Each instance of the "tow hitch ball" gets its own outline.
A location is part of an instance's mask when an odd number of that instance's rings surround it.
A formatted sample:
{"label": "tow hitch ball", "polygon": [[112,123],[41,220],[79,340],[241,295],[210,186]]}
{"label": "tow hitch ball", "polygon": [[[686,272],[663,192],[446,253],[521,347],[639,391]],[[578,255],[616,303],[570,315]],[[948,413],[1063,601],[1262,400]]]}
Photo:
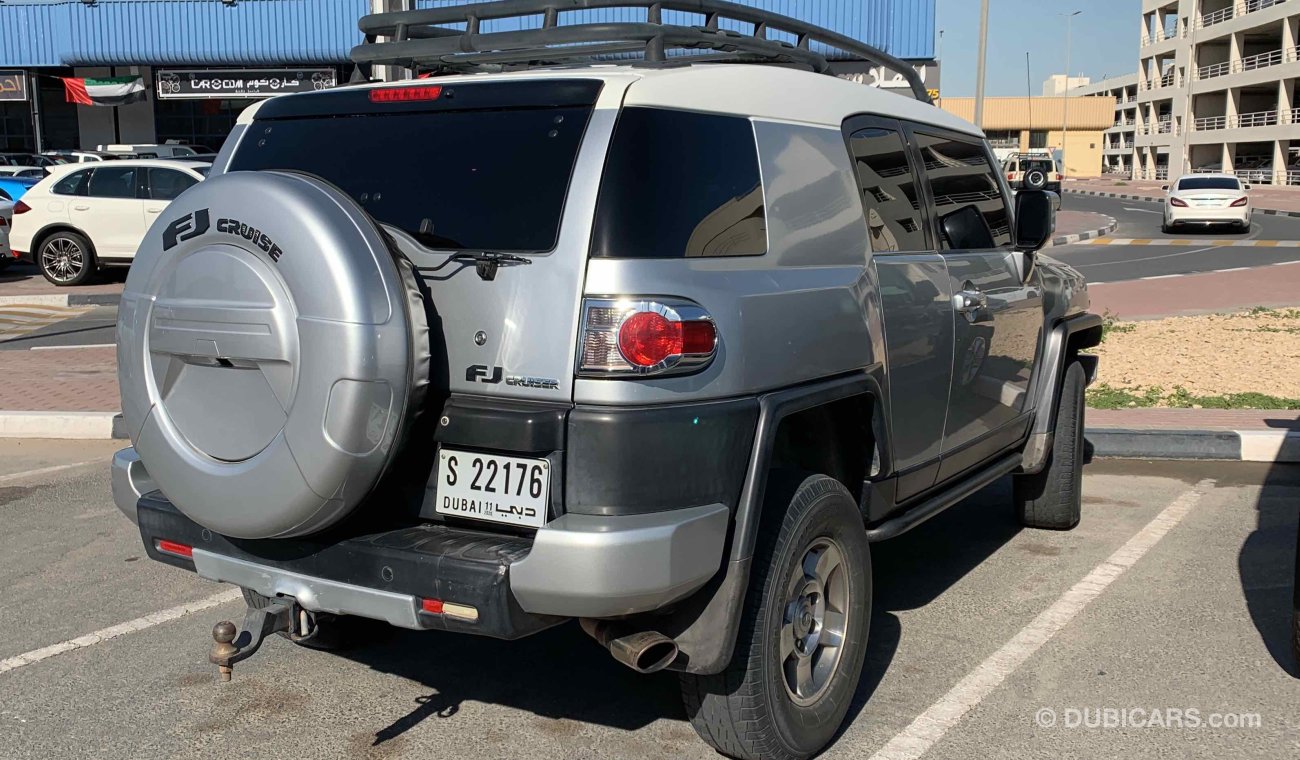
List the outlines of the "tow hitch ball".
{"label": "tow hitch ball", "polygon": [[218,666],[219,681],[226,682],[231,680],[234,665],[256,653],[266,638],[274,633],[285,632],[291,640],[298,642],[307,640],[317,635],[318,629],[315,615],[288,599],[276,598],[265,607],[249,608],[246,613],[243,630],[237,633],[235,625],[229,621],[222,621],[214,626],[213,635],[214,642],[208,660]]}

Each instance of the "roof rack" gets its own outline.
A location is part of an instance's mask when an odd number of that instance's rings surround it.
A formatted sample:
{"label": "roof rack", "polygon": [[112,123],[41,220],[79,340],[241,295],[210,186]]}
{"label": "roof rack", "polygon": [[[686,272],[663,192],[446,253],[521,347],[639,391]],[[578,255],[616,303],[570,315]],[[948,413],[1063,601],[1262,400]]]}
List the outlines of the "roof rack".
{"label": "roof rack", "polygon": [[[683,57],[684,62],[766,62],[806,66],[819,73],[830,73],[826,56],[811,49],[814,42],[903,74],[918,101],[931,102],[920,76],[911,65],[879,49],[832,31],[778,14],[722,0],[501,0],[458,6],[371,14],[358,22],[366,41],[352,50],[351,58],[367,72],[372,65],[393,65],[438,74],[504,70],[585,62],[608,56],[639,54],[649,63],[668,63],[668,50],[713,51]],[[647,14],[644,23],[596,23],[560,25],[561,13],[605,8],[644,8]],[[541,28],[481,33],[480,22],[541,15]],[[662,24],[663,11],[695,13],[704,16],[704,26]],[[753,25],[752,35],[720,27],[723,20]],[[770,31],[795,39],[794,43],[768,37]],[[464,24],[464,30],[446,25]]]}

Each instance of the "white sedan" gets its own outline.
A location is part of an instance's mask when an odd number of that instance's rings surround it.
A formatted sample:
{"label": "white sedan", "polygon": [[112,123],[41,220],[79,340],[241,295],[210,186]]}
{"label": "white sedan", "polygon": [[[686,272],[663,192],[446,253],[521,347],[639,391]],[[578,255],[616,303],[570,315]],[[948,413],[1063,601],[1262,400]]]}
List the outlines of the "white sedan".
{"label": "white sedan", "polygon": [[57,285],[77,285],[87,283],[101,267],[129,265],[148,229],[175,197],[202,180],[210,167],[207,163],[167,160],[123,160],[108,162],[54,167],[52,174],[31,188],[14,207],[14,220],[10,239],[13,249],[36,264],[48,281]]}
{"label": "white sedan", "polygon": [[1169,233],[1181,225],[1201,225],[1229,224],[1244,230],[1250,227],[1251,209],[1249,195],[1250,185],[1244,184],[1235,176],[1220,174],[1189,174],[1180,178],[1172,185],[1165,185],[1162,189],[1167,192],[1164,207],[1163,232]]}

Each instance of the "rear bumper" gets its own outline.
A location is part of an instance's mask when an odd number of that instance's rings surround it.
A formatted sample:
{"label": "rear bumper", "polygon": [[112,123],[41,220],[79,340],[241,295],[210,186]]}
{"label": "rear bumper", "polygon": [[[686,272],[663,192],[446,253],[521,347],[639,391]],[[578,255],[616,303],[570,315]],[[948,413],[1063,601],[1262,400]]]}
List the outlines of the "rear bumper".
{"label": "rear bumper", "polygon": [[[132,448],[115,454],[112,467],[113,496],[120,509],[137,523],[150,557],[215,580],[237,584],[267,596],[292,595],[305,609],[379,619],[405,628],[439,628],[512,639],[540,630],[568,617],[612,617],[660,609],[700,589],[720,569],[731,513],[723,504],[618,516],[564,514],[526,538],[428,523],[352,538],[311,536],[299,539],[253,540],[232,539],[215,534],[190,520],[158,492]],[[419,611],[423,598],[473,607],[479,614],[474,622]],[[195,548],[192,560],[157,551],[157,540],[175,541]]]}
{"label": "rear bumper", "polygon": [[1168,216],[1171,224],[1184,225],[1201,224],[1205,225],[1230,223],[1249,224],[1251,213],[1249,207],[1229,208],[1211,208],[1197,207],[1181,208],[1169,207]]}

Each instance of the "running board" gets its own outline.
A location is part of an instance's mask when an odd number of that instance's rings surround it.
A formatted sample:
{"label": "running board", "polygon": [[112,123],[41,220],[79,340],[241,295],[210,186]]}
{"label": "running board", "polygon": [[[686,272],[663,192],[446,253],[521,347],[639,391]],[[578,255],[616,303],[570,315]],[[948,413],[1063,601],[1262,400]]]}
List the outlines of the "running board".
{"label": "running board", "polygon": [[1018,452],[1007,455],[979,471],[932,496],[921,501],[913,507],[866,530],[868,542],[876,542],[891,539],[908,531],[977,492],[1020,466],[1022,455]]}

